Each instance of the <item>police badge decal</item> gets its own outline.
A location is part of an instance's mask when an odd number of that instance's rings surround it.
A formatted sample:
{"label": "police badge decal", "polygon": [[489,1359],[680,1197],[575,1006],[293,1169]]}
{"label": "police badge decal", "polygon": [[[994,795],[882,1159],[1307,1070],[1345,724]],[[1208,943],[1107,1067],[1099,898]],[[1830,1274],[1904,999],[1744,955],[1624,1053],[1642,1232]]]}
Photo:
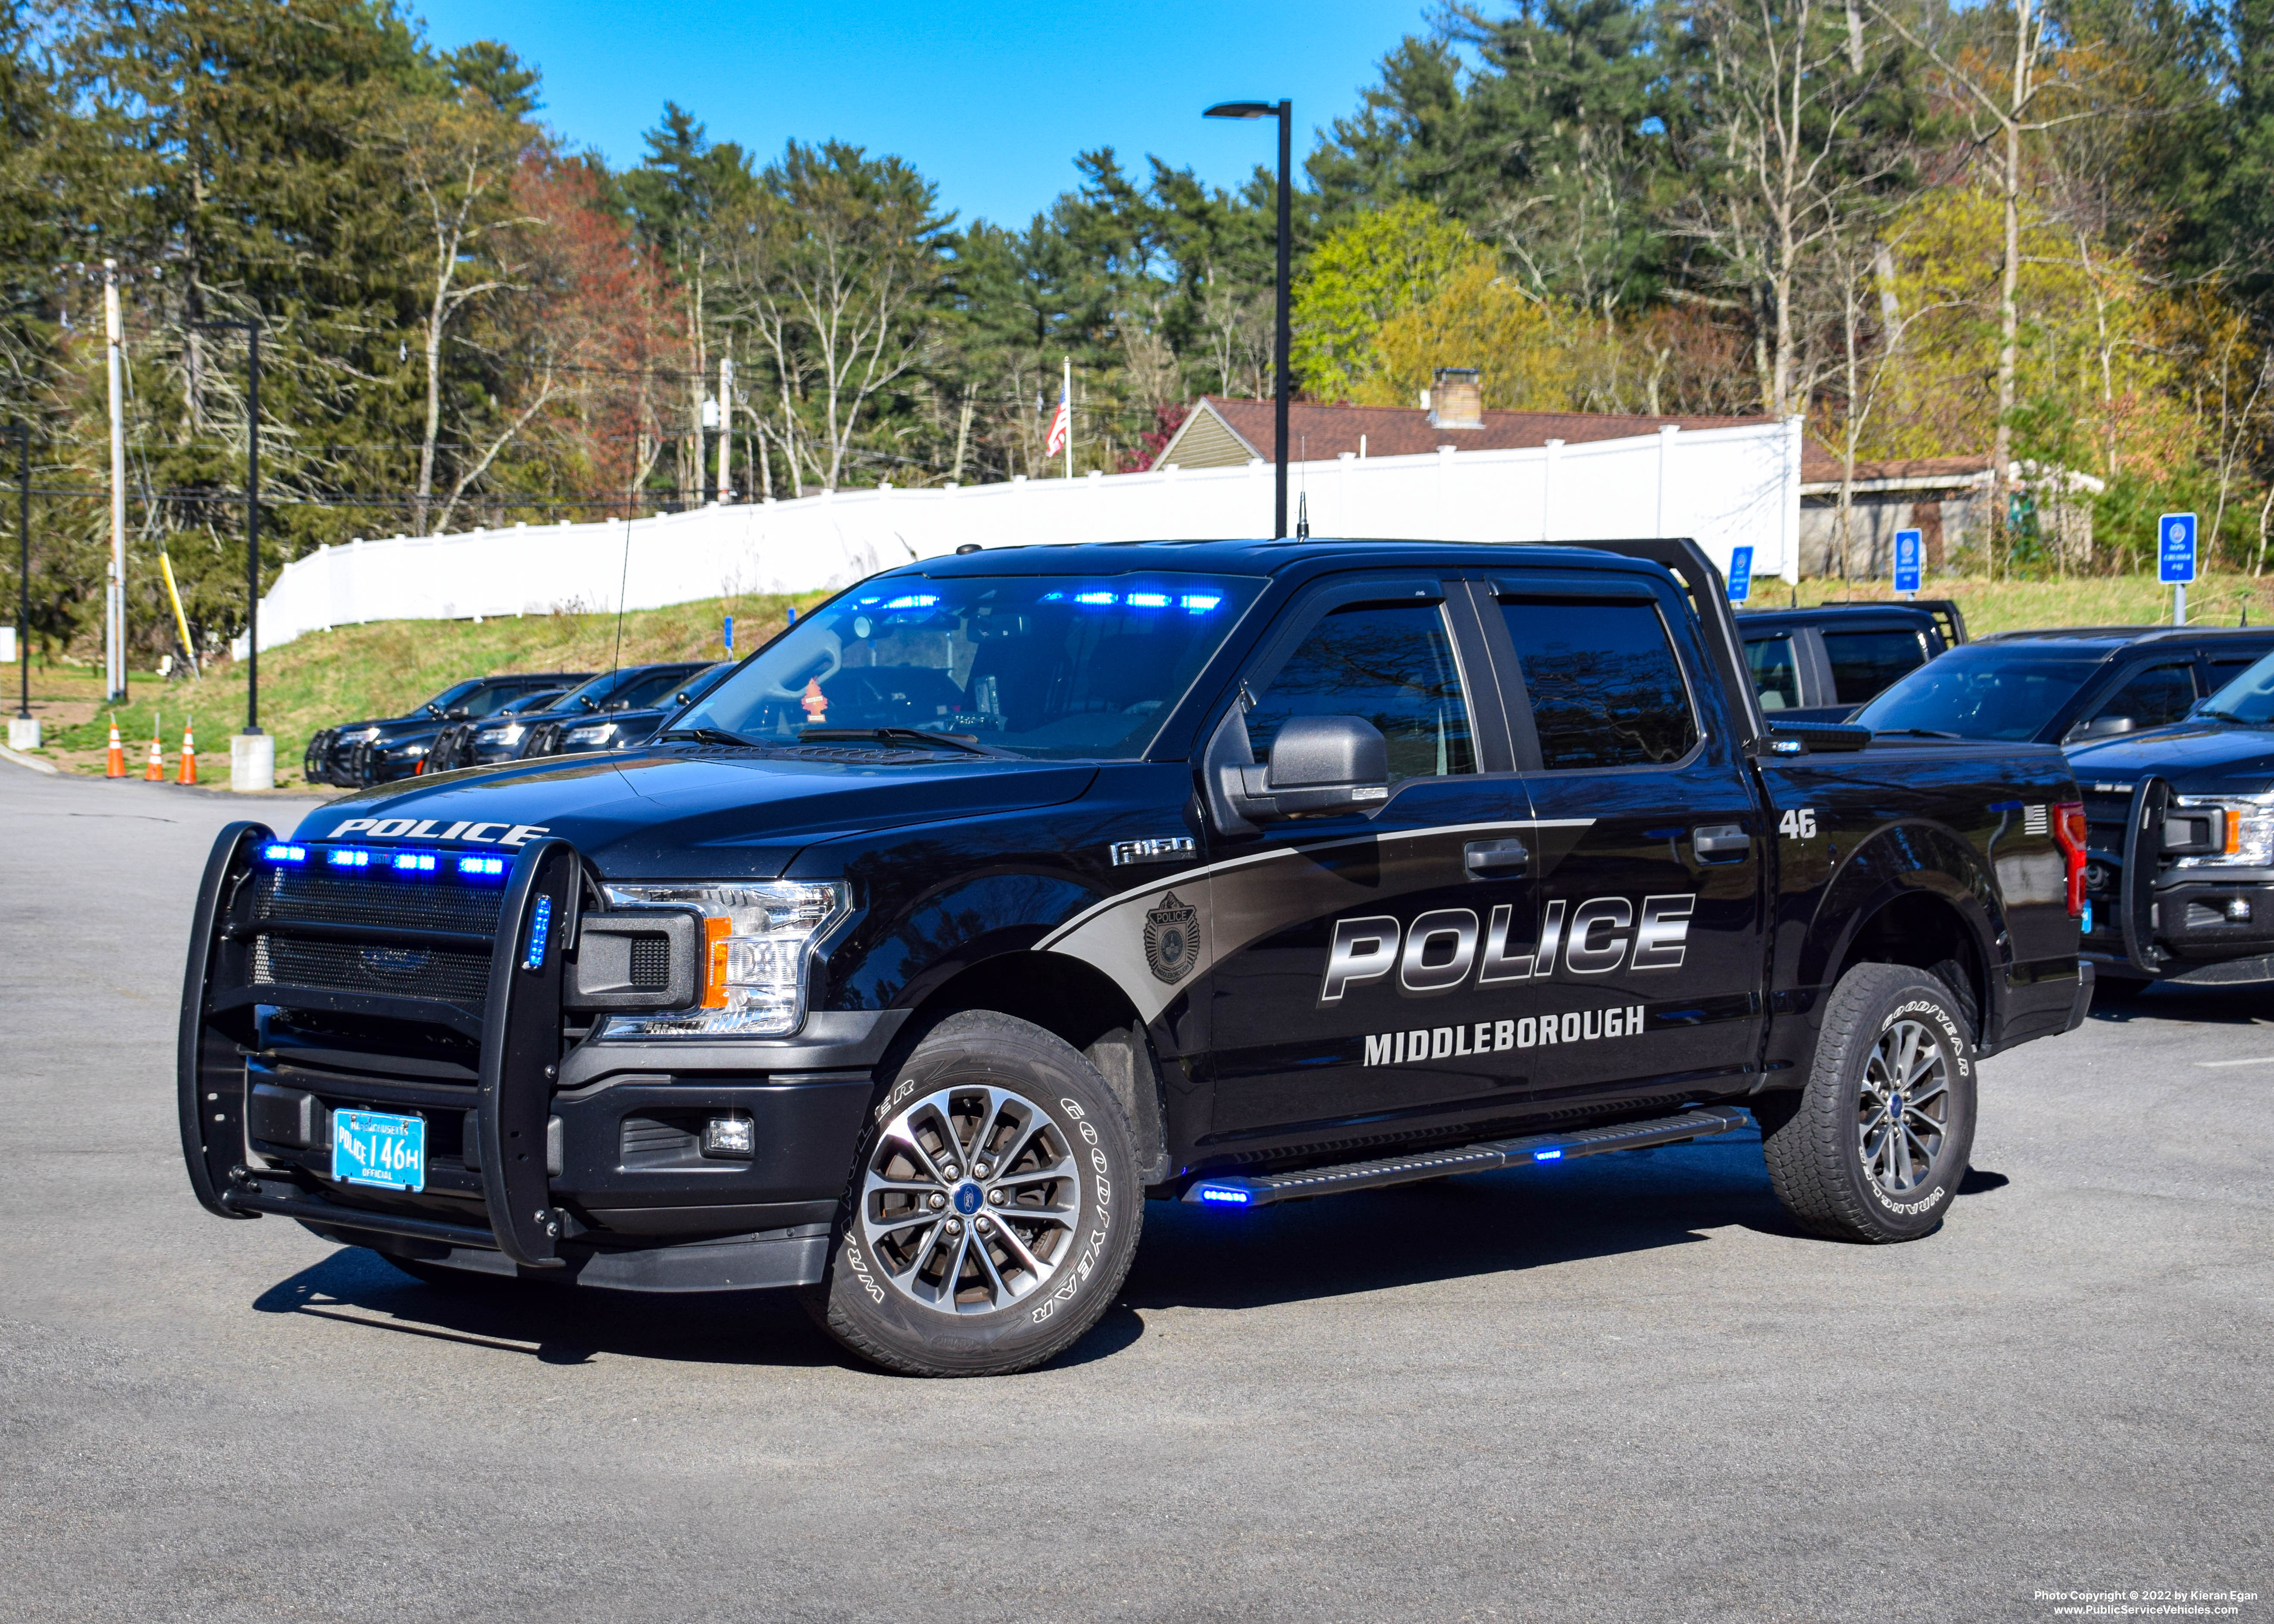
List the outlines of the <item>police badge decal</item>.
{"label": "police badge decal", "polygon": [[1196,908],[1181,903],[1172,892],[1164,893],[1158,906],[1148,911],[1144,933],[1145,953],[1152,973],[1162,982],[1174,984],[1189,974],[1196,959]]}

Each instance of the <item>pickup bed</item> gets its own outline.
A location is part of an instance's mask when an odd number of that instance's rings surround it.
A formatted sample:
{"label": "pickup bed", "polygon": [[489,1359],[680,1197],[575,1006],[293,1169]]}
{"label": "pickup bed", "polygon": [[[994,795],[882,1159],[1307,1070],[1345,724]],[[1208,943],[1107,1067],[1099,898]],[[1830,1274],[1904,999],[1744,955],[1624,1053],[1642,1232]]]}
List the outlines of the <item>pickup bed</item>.
{"label": "pickup bed", "polygon": [[648,1291],[795,1288],[846,1346],[890,1368],[941,1375],[1016,1371],[1061,1352],[1103,1312],[1133,1254],[1147,1197],[1238,1211],[1352,1189],[1675,1142],[1759,1121],[1773,1187],[1801,1223],[1835,1237],[1904,1241],[1938,1227],[1969,1162],[1979,1058],[2080,1023],[2092,988],[2078,951],[2085,850],[2077,791],[2059,749],[1764,726],[1719,574],[1689,542],[1508,546],[1309,540],[1011,548],[914,563],[852,586],[755,654],[638,750],[428,775],[331,802],[285,834],[243,823],[220,838],[200,891],[181,1015],[180,1115],[190,1180],[216,1215],[287,1217],[439,1282],[543,1278]]}

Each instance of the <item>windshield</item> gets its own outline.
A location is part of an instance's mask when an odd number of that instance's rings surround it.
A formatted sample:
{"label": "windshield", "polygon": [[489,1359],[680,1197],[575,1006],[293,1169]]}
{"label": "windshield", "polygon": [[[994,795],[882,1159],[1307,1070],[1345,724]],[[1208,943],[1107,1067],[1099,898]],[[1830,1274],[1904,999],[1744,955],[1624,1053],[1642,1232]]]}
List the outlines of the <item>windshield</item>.
{"label": "windshield", "polygon": [[609,698],[607,708],[638,710],[664,704],[698,672],[701,668],[681,666],[651,671],[626,684]]}
{"label": "windshield", "polygon": [[422,710],[446,712],[462,703],[465,697],[482,686],[482,679],[462,681],[444,690],[425,703]]}
{"label": "windshield", "polygon": [[2256,726],[2274,725],[2274,654],[2270,654],[2248,667],[2210,695],[2204,707],[2204,712],[2221,718]]}
{"label": "windshield", "polygon": [[674,721],[674,729],[712,728],[754,741],[794,741],[807,730],[900,728],[968,736],[986,746],[1042,758],[1128,758],[1141,756],[1162,722],[1263,584],[1259,579],[1159,574],[1142,576],[886,577],[853,590],[811,614]]}
{"label": "windshield", "polygon": [[1909,730],[2018,742],[2032,739],[2044,730],[2102,666],[2100,660],[2063,657],[1973,644],[1951,650],[1898,680],[1850,718],[1854,724],[1883,732]]}
{"label": "windshield", "polygon": [[594,677],[571,691],[555,705],[555,709],[566,710],[603,707],[618,688],[637,680],[645,669],[636,667],[602,673]]}

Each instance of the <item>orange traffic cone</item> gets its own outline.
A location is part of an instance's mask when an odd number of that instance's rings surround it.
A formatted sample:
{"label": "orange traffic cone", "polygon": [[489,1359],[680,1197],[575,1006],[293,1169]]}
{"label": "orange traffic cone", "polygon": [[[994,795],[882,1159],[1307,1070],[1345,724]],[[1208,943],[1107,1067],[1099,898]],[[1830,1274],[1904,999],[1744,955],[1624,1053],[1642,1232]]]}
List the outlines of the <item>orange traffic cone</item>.
{"label": "orange traffic cone", "polygon": [[127,775],[120,733],[114,711],[111,717],[108,751],[107,777],[110,778],[124,778]]}
{"label": "orange traffic cone", "polygon": [[177,783],[184,786],[194,786],[198,783],[193,728],[193,717],[185,725],[181,750],[177,778]]}
{"label": "orange traffic cone", "polygon": [[154,716],[154,733],[151,741],[149,756],[143,778],[146,782],[164,782],[164,770],[160,739],[161,719]]}

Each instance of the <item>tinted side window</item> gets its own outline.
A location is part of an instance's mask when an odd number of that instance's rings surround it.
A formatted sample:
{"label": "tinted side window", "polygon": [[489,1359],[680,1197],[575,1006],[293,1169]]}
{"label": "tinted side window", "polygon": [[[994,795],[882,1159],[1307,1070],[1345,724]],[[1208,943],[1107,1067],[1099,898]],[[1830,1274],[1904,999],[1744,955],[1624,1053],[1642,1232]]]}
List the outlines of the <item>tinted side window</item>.
{"label": "tinted side window", "polygon": [[2130,717],[2136,729],[2148,729],[2182,718],[2195,699],[2191,664],[2176,663],[2149,666],[2135,672],[2095,712],[2093,718]]}
{"label": "tinted side window", "polygon": [[1284,668],[1273,678],[1246,719],[1256,761],[1265,761],[1283,724],[1294,716],[1355,715],[1380,728],[1389,743],[1389,780],[1476,771],[1471,727],[1450,637],[1441,608],[1431,604],[1392,606],[1357,606],[1328,614],[1312,629]]}
{"label": "tinted side window", "polygon": [[1747,641],[1744,645],[1747,662],[1764,712],[1800,708],[1802,704],[1794,640],[1788,635]]}
{"label": "tinted side window", "polygon": [[1836,702],[1844,704],[1860,704],[1871,699],[1903,675],[1924,663],[1927,656],[1921,635],[1916,631],[1890,629],[1875,631],[1824,632],[1824,640],[1833,672]]}
{"label": "tinted side window", "polygon": [[1676,762],[1693,748],[1700,736],[1666,626],[1653,604],[1533,600],[1502,603],[1503,615],[1521,665],[1545,766],[1553,771]]}

